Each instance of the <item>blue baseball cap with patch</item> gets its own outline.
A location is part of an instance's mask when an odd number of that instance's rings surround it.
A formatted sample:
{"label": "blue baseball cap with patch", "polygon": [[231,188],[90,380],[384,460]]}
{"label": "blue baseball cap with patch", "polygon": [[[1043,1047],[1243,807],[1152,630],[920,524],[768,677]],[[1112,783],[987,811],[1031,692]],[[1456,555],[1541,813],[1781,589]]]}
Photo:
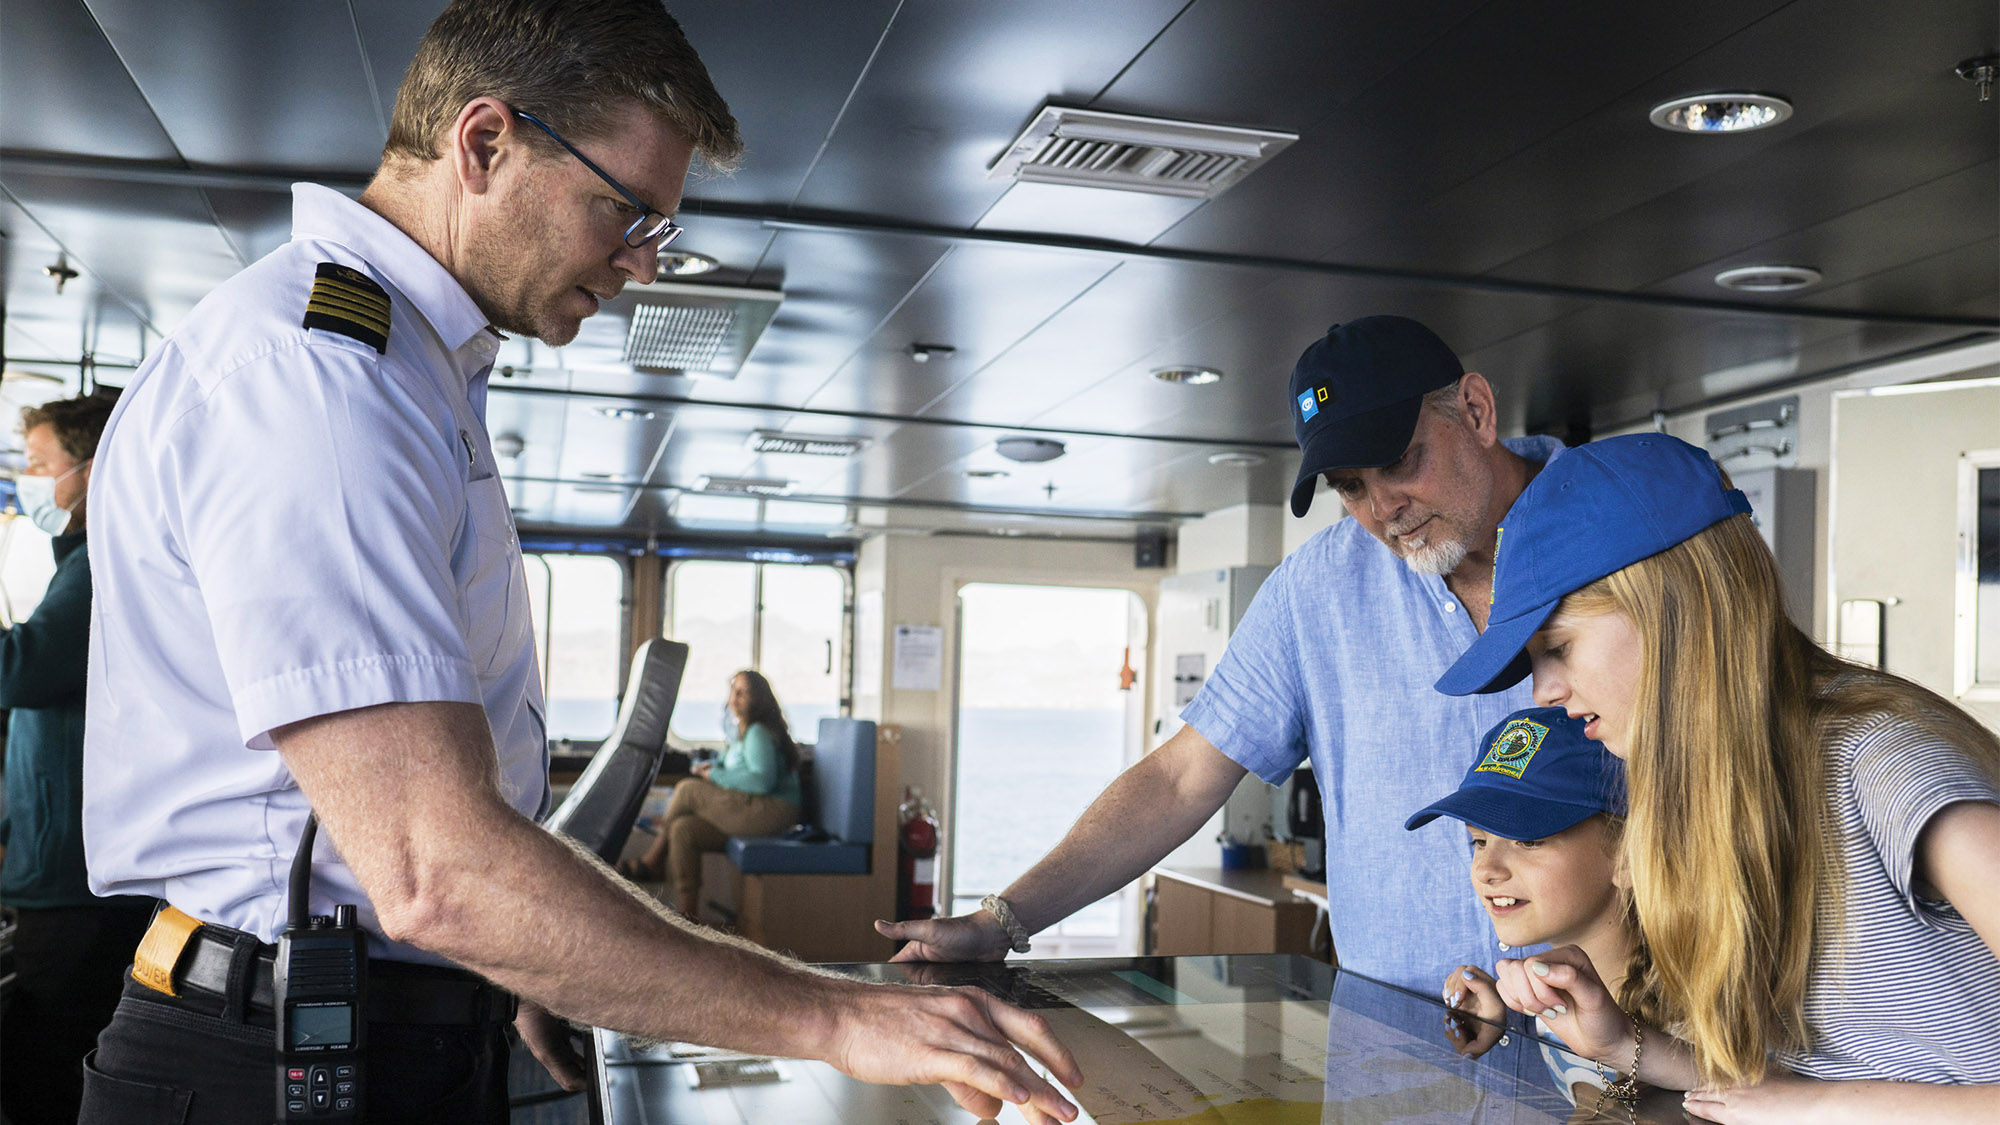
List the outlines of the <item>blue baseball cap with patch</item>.
{"label": "blue baseball cap with patch", "polygon": [[1584,737],[1582,720],[1568,718],[1562,708],[1532,708],[1514,713],[1489,730],[1480,741],[1479,756],[1457,790],[1407,819],[1406,830],[1413,830],[1441,816],[1448,816],[1510,840],[1544,840],[1601,812],[1624,816],[1626,805],[1624,764],[1596,741]]}
{"label": "blue baseball cap with patch", "polygon": [[1308,347],[1296,363],[1290,381],[1290,408],[1303,458],[1290,502],[1294,516],[1303,516],[1311,504],[1317,477],[1332,469],[1383,467],[1400,459],[1413,438],[1423,395],[1460,380],[1465,372],[1457,356],[1434,333],[1416,321],[1396,316],[1373,316],[1332,326],[1325,336]]}
{"label": "blue baseball cap with patch", "polygon": [[1516,500],[1499,527],[1489,626],[1435,684],[1439,691],[1453,696],[1505,691],[1530,673],[1525,644],[1552,614],[1563,597],[1625,567],[1670,548],[1726,518],[1751,512],[1744,493],[1727,487],[1715,462],[1705,451],[1668,435],[1648,433],[1610,438],[1569,449],[1549,462]]}

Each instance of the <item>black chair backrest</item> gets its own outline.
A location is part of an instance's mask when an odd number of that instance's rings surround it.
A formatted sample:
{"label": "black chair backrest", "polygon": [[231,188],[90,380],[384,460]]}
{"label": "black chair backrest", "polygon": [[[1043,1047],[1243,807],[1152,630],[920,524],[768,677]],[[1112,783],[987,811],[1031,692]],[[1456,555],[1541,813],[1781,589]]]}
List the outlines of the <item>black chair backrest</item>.
{"label": "black chair backrest", "polygon": [[544,821],[546,827],[576,840],[609,864],[617,862],[665,755],[668,729],[688,657],[687,644],[655,638],[642,644],[634,654],[630,675],[614,727],[560,806]]}

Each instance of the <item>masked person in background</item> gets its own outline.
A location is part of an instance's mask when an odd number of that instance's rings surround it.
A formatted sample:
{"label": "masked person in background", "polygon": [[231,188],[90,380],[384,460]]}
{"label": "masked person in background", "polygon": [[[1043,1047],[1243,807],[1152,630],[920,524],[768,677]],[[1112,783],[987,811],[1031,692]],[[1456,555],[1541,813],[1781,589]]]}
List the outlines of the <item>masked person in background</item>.
{"label": "masked person in background", "polygon": [[97,898],[88,891],[81,828],[81,785],[86,662],[91,583],[86,545],[86,492],[93,455],[114,400],[92,395],[28,407],[21,416],[27,465],[15,485],[24,518],[52,537],[55,571],[40,603],[26,619],[0,633],[0,707],[11,709],[5,757],[7,816],[0,820],[0,903],[17,912],[16,989],[0,1032],[0,1108],[14,1125],[77,1121],[84,1058],[117,1004],[123,971],[148,920],[153,900],[140,897]]}

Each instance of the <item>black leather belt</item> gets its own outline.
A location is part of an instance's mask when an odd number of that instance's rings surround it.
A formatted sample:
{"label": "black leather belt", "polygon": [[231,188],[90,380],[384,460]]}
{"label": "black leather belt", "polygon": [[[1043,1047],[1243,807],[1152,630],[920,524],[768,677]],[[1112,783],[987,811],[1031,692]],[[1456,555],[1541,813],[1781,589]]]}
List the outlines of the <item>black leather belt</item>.
{"label": "black leather belt", "polygon": [[[462,970],[400,962],[370,961],[366,992],[366,1020],[377,1024],[478,1025],[511,1022],[517,1009],[514,996]],[[193,934],[174,974],[177,988],[226,1000],[229,994],[232,965],[236,962],[238,945],[216,927],[204,926]],[[251,1009],[272,1010],[274,947],[260,945],[249,967],[248,1000]]]}

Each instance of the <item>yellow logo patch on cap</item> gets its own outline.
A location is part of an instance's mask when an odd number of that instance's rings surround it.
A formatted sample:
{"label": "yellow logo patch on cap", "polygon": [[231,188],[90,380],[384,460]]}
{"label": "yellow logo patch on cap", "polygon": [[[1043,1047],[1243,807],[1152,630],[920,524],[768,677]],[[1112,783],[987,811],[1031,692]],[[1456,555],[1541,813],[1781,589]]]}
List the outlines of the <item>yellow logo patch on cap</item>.
{"label": "yellow logo patch on cap", "polygon": [[1549,727],[1529,719],[1516,719],[1507,723],[1491,742],[1483,759],[1475,768],[1475,772],[1493,772],[1519,779],[1549,732]]}

